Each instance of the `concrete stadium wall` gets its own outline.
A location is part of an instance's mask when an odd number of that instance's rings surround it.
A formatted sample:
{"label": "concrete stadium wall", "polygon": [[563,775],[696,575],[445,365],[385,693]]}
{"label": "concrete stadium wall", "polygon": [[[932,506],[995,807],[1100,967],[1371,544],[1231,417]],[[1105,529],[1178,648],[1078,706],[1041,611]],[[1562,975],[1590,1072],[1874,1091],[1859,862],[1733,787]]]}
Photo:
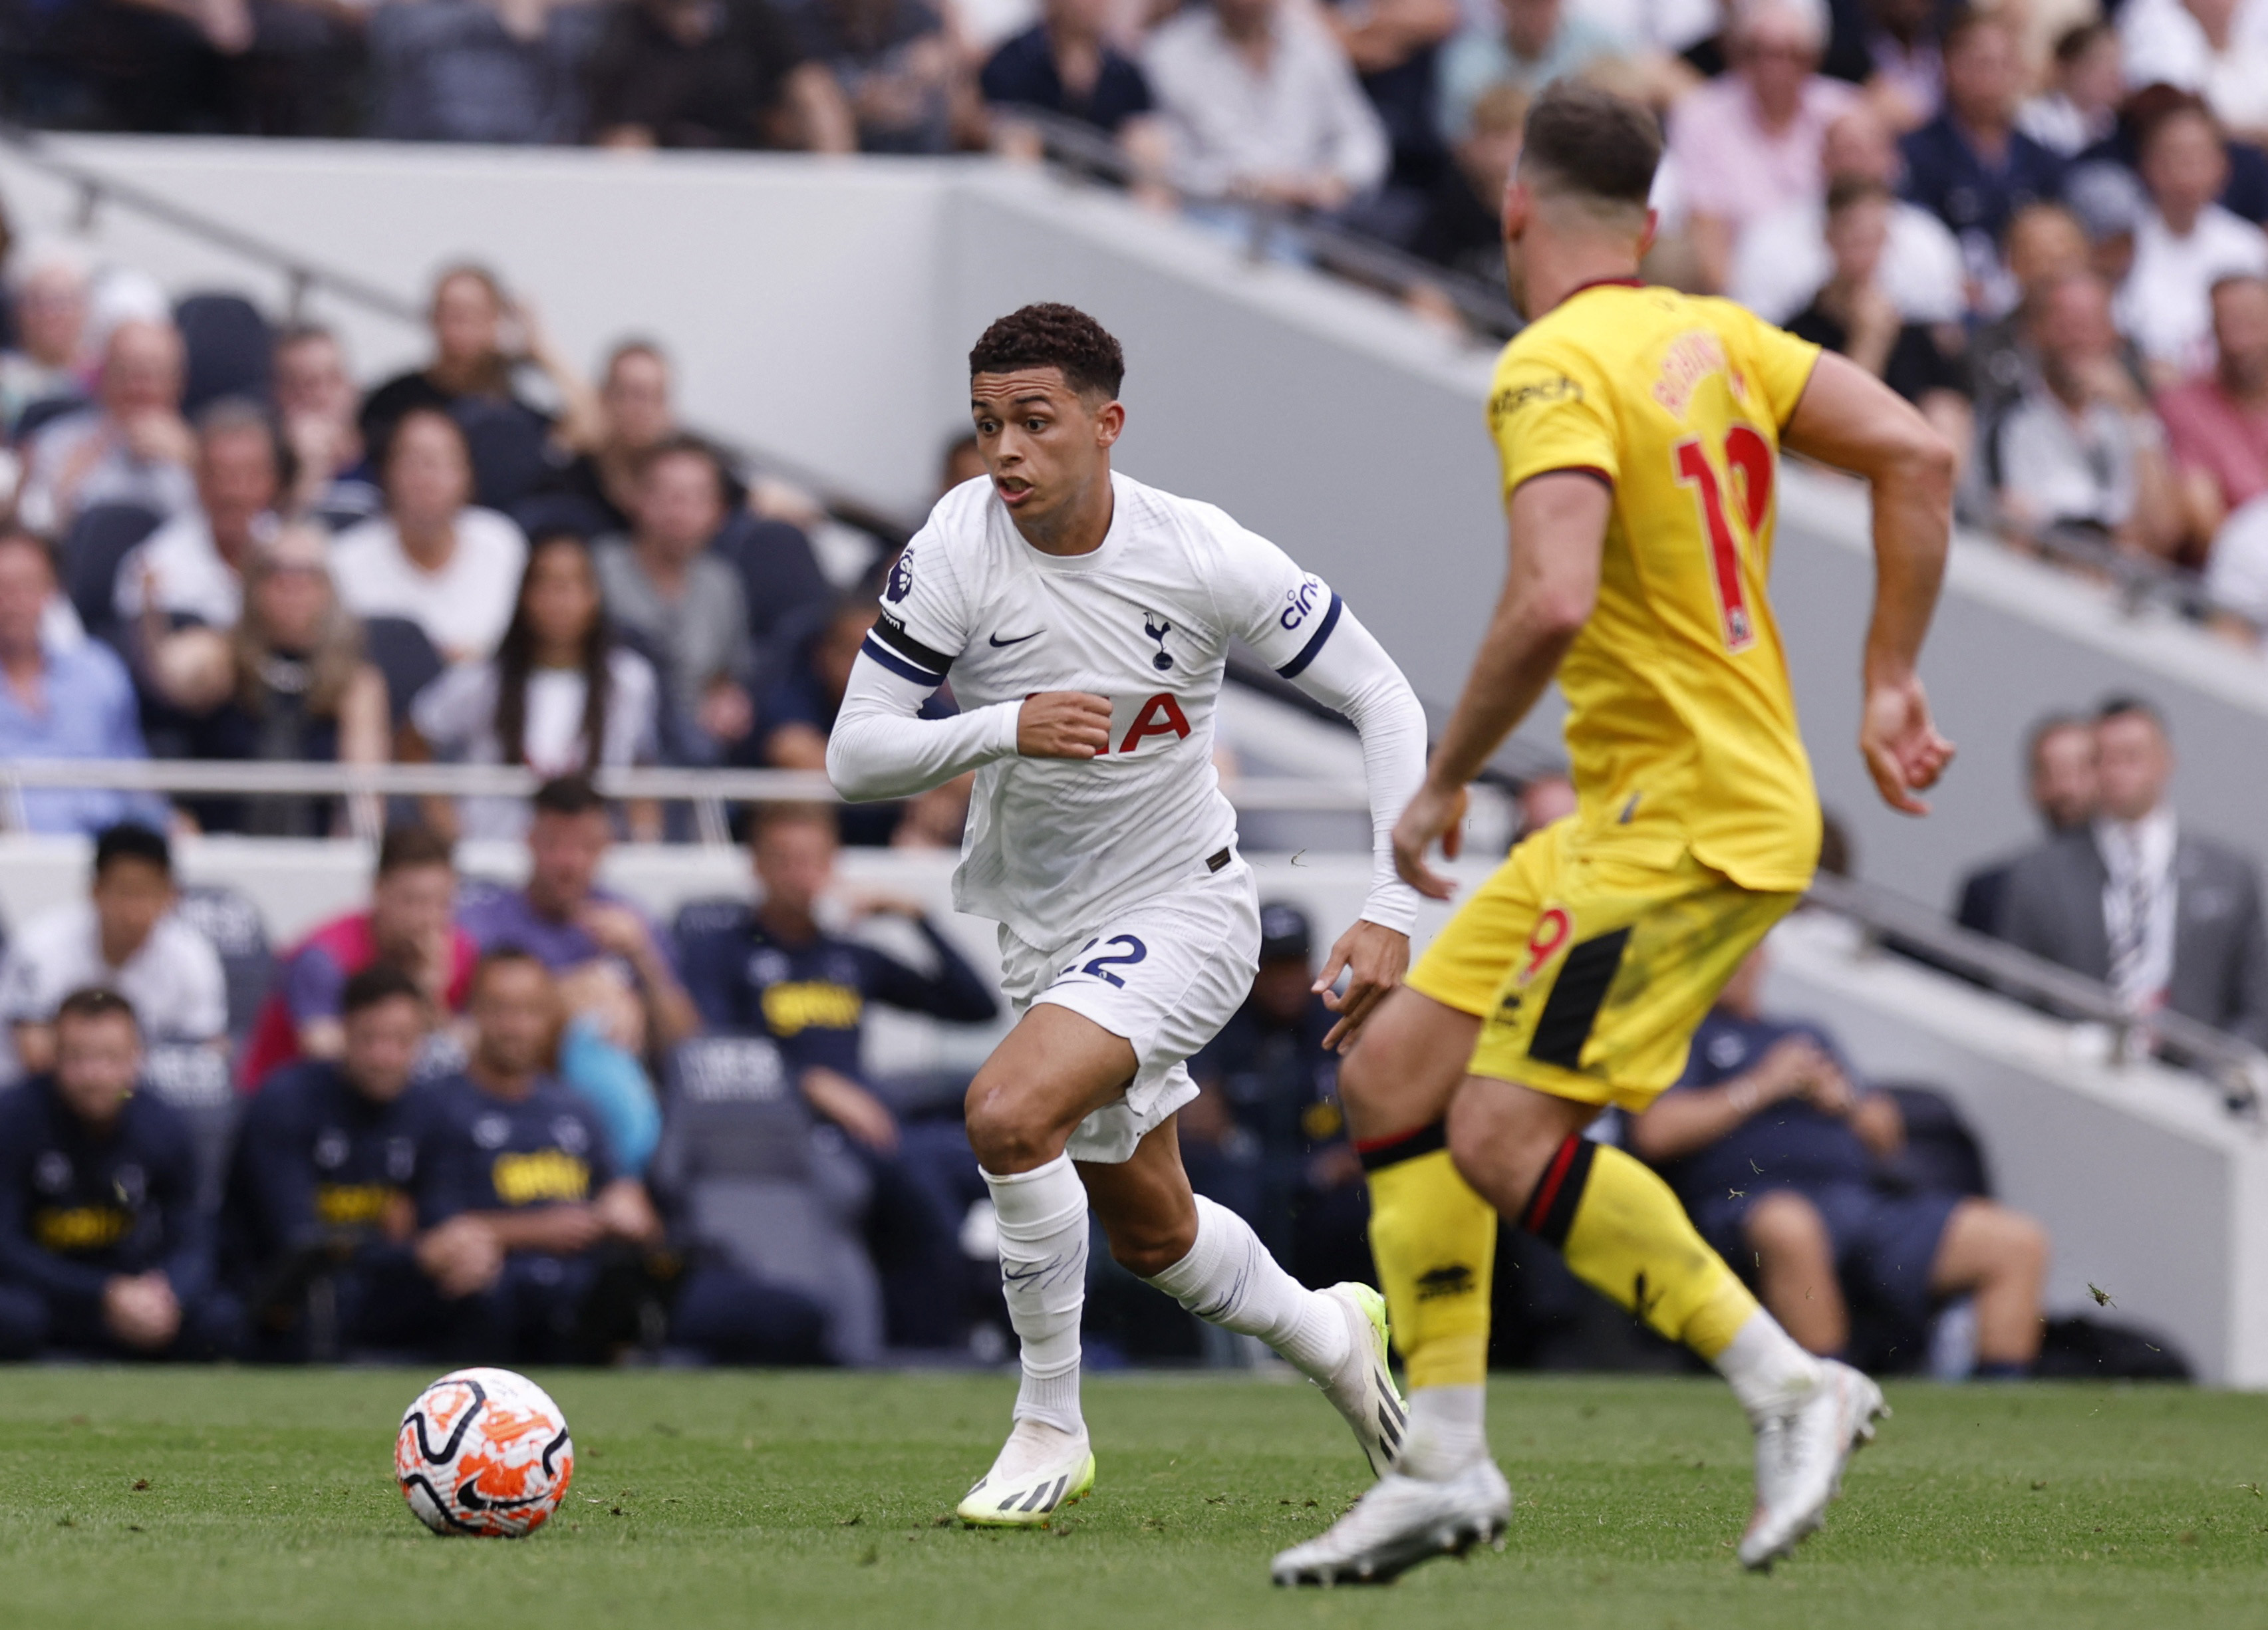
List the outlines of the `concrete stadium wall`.
{"label": "concrete stadium wall", "polygon": [[[1136,476],[1222,503],[1331,577],[1403,661],[1430,707],[1452,702],[1501,576],[1501,525],[1480,409],[1491,363],[1377,299],[1293,268],[1251,265],[1232,246],[1103,194],[988,163],[556,151],[89,137],[55,143],[58,151],[326,264],[415,297],[442,262],[470,253],[532,294],[567,352],[591,360],[625,332],[656,334],[679,356],[688,410],[699,421],[806,466],[848,490],[917,516],[929,498],[939,449],[962,422],[962,357],[983,322],[1030,297],[1084,303],[1125,337],[1132,360],[1123,466]],[[1825,803],[1852,824],[1864,874],[1924,900],[1945,902],[1965,867],[2031,839],[2015,762],[2024,726],[2043,712],[2133,689],[2165,706],[2182,748],[2183,819],[2268,863],[2268,668],[2163,617],[2128,618],[2099,590],[1974,540],[1962,545],[1925,672],[1962,759],[1926,823],[1894,816],[1876,802],[1854,752],[1859,650],[1871,583],[1863,500],[1841,481],[1794,470],[1786,480],[1775,587]],[[97,217],[101,246],[179,290],[247,283],[242,265],[120,209]],[[0,148],[0,189],[19,231],[68,224],[77,198]],[[413,328],[331,306],[369,375],[416,359],[423,341]],[[1521,733],[1532,754],[1557,753],[1557,699]]]}
{"label": "concrete stadium wall", "polygon": [[[2114,1068],[2091,1059],[2074,1032],[1919,968],[1862,951],[1844,923],[1807,914],[1779,929],[1768,995],[1772,1010],[1824,1023],[1867,1076],[1879,1082],[1926,1082],[1950,1093],[1981,1134],[2000,1198],[2042,1217],[2056,1244],[2048,1303],[2058,1312],[2094,1311],[2090,1282],[2115,1297],[2117,1313],[2167,1333],[2210,1383],[2268,1389],[2268,1147],[2258,1129],[2232,1123],[2204,1085],[2151,1064]],[[215,839],[185,842],[180,855],[187,880],[232,884],[258,903],[279,946],[364,898],[371,856],[357,844]],[[733,850],[620,846],[609,855],[604,877],[663,919],[689,898],[752,892],[744,858]],[[949,858],[891,850],[846,850],[842,862],[844,885],[918,898],[982,972],[998,973],[992,925],[951,913]],[[11,926],[85,890],[90,847],[81,840],[14,838],[0,841],[0,920]],[[1253,855],[1263,898],[1299,902],[1327,939],[1358,913],[1368,882],[1367,864],[1355,857]],[[1005,1027],[947,1028],[920,1018],[877,1011],[868,1061],[876,1070],[972,1069]],[[525,853],[511,844],[465,844],[459,857],[468,873],[506,880],[522,876]],[[1437,930],[1447,910],[1428,904],[1418,926],[1420,945]],[[889,944],[914,959],[924,953],[909,933]],[[1484,871],[1463,868],[1469,887]]]}

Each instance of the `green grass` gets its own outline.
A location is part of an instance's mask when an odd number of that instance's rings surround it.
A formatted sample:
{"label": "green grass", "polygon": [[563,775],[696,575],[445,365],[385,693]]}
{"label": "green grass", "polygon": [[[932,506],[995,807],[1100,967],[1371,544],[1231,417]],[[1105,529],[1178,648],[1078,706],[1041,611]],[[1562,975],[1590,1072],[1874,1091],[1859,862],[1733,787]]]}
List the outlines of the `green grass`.
{"label": "green grass", "polygon": [[9,1626],[2114,1626],[2124,1630],[2268,1625],[2268,1398],[2155,1389],[1900,1386],[1881,1444],[1859,1458],[1827,1531],[1769,1579],[1743,1575],[1728,1548],[1749,1504],[1746,1431],[1721,1388],[1677,1380],[1500,1379],[1492,1391],[1492,1435],[1519,1502],[1506,1553],[1426,1566],[1388,1590],[1283,1593],[1265,1582],[1270,1553],[1314,1531],[1364,1485],[1352,1444],[1308,1388],[1256,1379],[1160,1376],[1092,1380],[1087,1401],[1101,1467],[1096,1493],[1048,1533],[967,1532],[939,1522],[996,1446],[1012,1392],[994,1377],[546,1373],[576,1432],[578,1477],[560,1518],[525,1543],[438,1540],[415,1524],[391,1482],[394,1422],[424,1377],[399,1372],[0,1370],[0,1624]]}

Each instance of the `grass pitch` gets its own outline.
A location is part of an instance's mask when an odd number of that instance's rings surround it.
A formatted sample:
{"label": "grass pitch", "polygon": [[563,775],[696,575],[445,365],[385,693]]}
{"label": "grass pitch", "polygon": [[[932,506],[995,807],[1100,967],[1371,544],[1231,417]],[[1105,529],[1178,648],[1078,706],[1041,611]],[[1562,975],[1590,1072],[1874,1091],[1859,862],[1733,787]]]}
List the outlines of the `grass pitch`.
{"label": "grass pitch", "polygon": [[1750,1498],[1745,1428],[1720,1386],[1700,1381],[1504,1377],[1492,1389],[1493,1439],[1519,1501],[1506,1553],[1428,1565],[1388,1590],[1282,1592],[1265,1582],[1272,1551],[1314,1531],[1365,1486],[1352,1443],[1309,1388],[1256,1378],[1100,1377],[1087,1389],[1101,1472],[1096,1493],[1046,1533],[969,1532],[941,1521],[997,1446],[1012,1394],[1004,1379],[956,1376],[543,1373],[575,1430],[578,1476],[559,1518],[526,1542],[440,1540],[414,1522],[390,1480],[394,1426],[424,1374],[29,1369],[0,1373],[0,1623],[11,1626],[2268,1626],[2268,1398],[2114,1387],[1897,1387],[1881,1443],[1859,1457],[1827,1531],[1768,1579],[1743,1575],[1729,1549]]}

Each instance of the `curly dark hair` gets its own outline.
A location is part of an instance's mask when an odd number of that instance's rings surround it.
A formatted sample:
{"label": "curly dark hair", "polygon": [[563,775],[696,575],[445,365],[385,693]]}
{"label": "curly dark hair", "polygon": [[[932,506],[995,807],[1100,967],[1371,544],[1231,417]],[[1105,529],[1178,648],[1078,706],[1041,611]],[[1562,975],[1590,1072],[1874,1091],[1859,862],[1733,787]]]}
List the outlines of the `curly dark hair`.
{"label": "curly dark hair", "polygon": [[1060,370],[1067,385],[1075,392],[1116,397],[1124,375],[1124,359],[1119,342],[1090,316],[1072,306],[1057,302],[1029,305],[990,324],[968,356],[971,375],[1053,366]]}

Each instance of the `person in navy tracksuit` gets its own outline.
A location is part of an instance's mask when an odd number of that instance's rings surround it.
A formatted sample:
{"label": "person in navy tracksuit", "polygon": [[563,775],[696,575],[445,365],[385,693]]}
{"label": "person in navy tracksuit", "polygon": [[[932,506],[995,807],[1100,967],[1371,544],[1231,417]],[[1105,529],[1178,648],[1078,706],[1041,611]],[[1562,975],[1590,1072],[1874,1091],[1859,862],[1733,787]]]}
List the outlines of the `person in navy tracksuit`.
{"label": "person in navy tracksuit", "polygon": [[0,1097],[0,1357],[25,1357],[57,1348],[117,1356],[192,1358],[231,1355],[239,1346],[242,1318],[239,1304],[216,1284],[211,1222],[198,1208],[196,1165],[191,1131],[180,1114],[152,1094],[136,1090],[142,1059],[139,1029],[130,1005],[114,991],[88,988],[69,994],[55,1012],[55,1068]]}

